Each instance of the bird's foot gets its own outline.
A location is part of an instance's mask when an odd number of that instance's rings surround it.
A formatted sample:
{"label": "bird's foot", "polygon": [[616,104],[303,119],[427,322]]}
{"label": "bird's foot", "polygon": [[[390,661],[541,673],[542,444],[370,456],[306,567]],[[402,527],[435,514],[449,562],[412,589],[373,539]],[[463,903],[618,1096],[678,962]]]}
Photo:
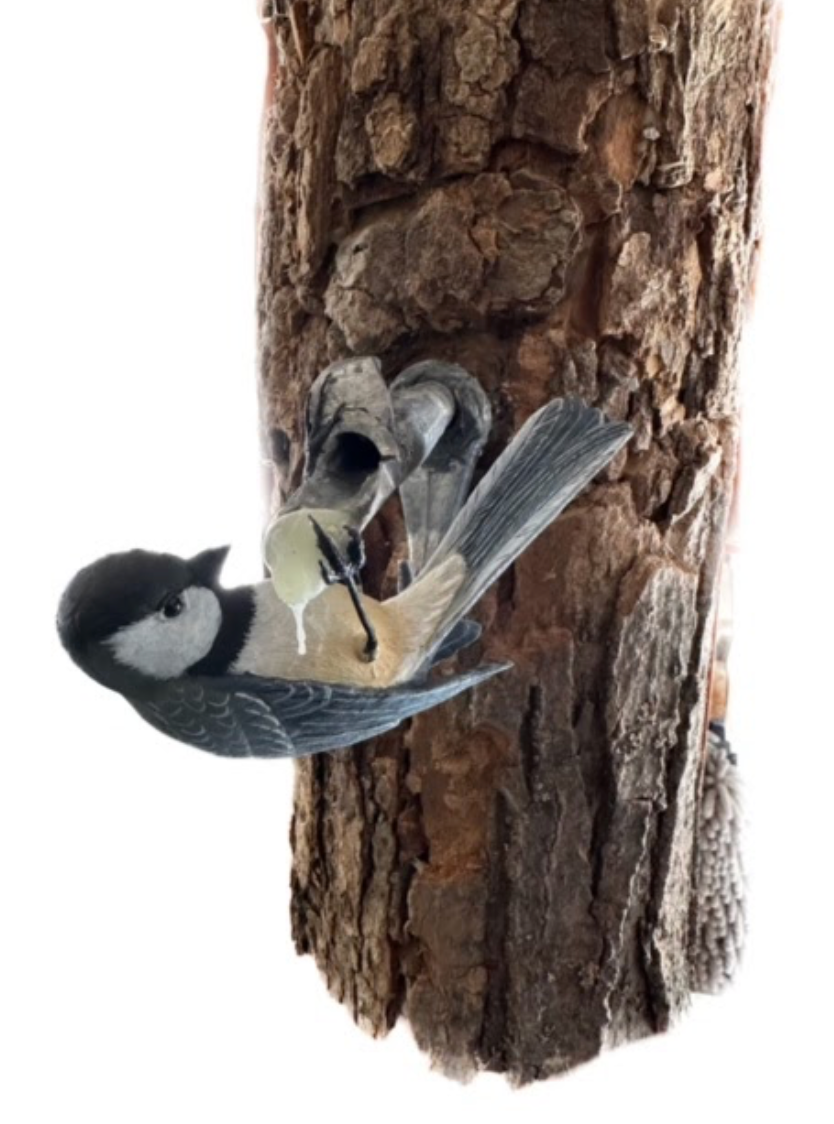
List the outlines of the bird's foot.
{"label": "bird's foot", "polygon": [[309,516],[322,558],[319,565],[322,579],[327,585],[338,583],[345,585],[366,636],[363,654],[368,663],[376,659],[379,647],[377,635],[364,607],[354,575],[353,569],[359,569],[364,562],[364,553],[360,533],[354,529],[346,527],[349,537],[346,560],[343,556],[336,543],[313,516]]}
{"label": "bird's foot", "polygon": [[357,528],[345,525],[343,529],[346,533],[347,537],[347,546],[345,552],[345,557],[353,573],[358,574],[364,566],[366,561],[363,540],[360,532]]}

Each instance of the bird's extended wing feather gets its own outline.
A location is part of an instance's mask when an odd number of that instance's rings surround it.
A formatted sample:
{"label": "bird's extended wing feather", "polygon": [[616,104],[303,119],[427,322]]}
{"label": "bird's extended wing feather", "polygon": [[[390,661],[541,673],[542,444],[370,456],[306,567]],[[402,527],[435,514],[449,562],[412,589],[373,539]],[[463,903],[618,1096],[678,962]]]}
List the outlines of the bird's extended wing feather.
{"label": "bird's extended wing feather", "polygon": [[346,747],[394,728],[405,719],[441,703],[506,669],[509,664],[488,664],[466,673],[434,683],[378,690],[364,689],[312,681],[268,679],[250,675],[184,678],[163,683],[151,699],[129,700],[142,717],[162,733],[200,749],[226,756],[295,757]]}
{"label": "bird's extended wing feather", "polygon": [[164,684],[151,700],[129,700],[143,718],[162,733],[195,747],[226,756],[242,757],[247,756],[270,757],[293,756],[292,742],[283,724],[269,705],[254,692],[220,685],[218,680],[206,677],[173,680]]}

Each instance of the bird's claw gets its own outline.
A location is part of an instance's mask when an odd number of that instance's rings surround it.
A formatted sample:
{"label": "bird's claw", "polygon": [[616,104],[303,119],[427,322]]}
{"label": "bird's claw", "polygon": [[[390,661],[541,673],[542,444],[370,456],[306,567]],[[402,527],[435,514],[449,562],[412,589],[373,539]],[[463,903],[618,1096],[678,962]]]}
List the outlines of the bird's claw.
{"label": "bird's claw", "polygon": [[319,560],[319,571],[322,579],[326,586],[337,584],[343,580],[324,560]]}
{"label": "bird's claw", "polygon": [[357,528],[346,525],[343,528],[347,535],[347,545],[345,553],[345,557],[351,568],[357,574],[365,565],[365,558],[364,543],[360,532]]}
{"label": "bird's claw", "polygon": [[319,563],[320,574],[327,585],[345,581],[350,576],[348,567],[337,545],[331,536],[311,514],[309,518],[314,530],[318,547],[322,557]]}

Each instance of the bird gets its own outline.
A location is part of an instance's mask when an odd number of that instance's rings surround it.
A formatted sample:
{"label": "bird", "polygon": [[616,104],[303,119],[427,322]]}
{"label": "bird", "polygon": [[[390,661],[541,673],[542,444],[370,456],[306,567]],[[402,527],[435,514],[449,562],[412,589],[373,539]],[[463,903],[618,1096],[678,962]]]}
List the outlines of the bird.
{"label": "bird", "polygon": [[190,559],[138,550],[109,555],[84,568],[72,579],[59,603],[57,623],[60,640],[75,663],[100,684],[118,692],[156,729],[190,745],[225,756],[296,757],[346,747],[378,734],[509,669],[509,662],[490,663],[434,681],[430,670],[475,636],[466,615],[481,596],[630,439],[631,428],[577,399],[554,399],[533,414],[481,479],[418,574],[401,592],[383,602],[363,594],[361,601],[378,639],[377,658],[367,660],[367,639],[344,584],[328,584],[306,608],[306,651],[299,652],[292,611],[276,594],[271,580],[226,590],[219,581],[228,548],[209,549]]}

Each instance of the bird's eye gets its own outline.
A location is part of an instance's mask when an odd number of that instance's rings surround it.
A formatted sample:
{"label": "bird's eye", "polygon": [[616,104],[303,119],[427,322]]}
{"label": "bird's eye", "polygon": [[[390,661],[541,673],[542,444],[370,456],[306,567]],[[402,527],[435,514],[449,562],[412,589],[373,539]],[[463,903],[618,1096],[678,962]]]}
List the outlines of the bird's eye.
{"label": "bird's eye", "polygon": [[181,594],[174,594],[165,599],[160,608],[162,616],[167,619],[171,619],[180,615],[185,607],[185,601]]}

